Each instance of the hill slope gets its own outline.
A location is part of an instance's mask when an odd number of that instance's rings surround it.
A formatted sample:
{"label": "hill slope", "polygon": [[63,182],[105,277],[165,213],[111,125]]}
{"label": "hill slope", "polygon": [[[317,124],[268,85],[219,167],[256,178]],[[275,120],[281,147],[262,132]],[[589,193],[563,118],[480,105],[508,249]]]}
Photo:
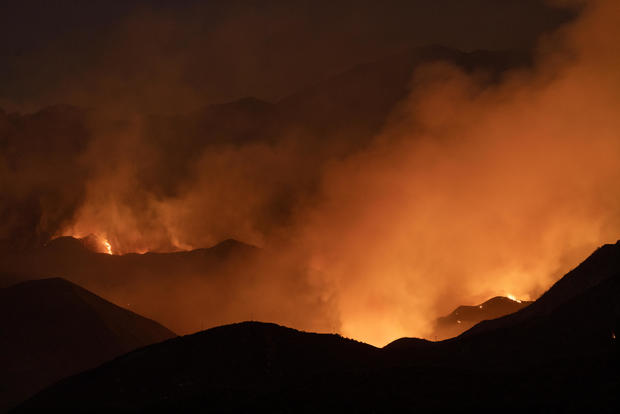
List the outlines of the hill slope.
{"label": "hill slope", "polygon": [[137,348],[172,338],[175,334],[157,323],[115,305],[66,280],[55,278],[23,282],[11,287],[0,289],[0,364],[0,410],[20,401],[42,388],[62,378],[96,366],[115,357]]}
{"label": "hill slope", "polygon": [[70,410],[131,411],[153,410],[168,411],[207,409],[217,412],[304,412],[329,411],[391,412],[398,410],[444,411],[451,409],[502,412],[581,411],[613,412],[618,403],[620,384],[619,346],[614,336],[620,327],[620,243],[603,247],[554,286],[538,301],[515,314],[483,323],[457,338],[437,343],[405,338],[379,349],[331,335],[310,334],[268,324],[246,323],[218,328],[141,349],[96,369],[68,379],[43,392],[22,406],[21,410],[47,408]]}
{"label": "hill slope", "polygon": [[521,301],[513,300],[507,297],[497,296],[477,305],[471,306],[464,305],[457,308],[448,315],[439,318],[436,322],[434,333],[432,336],[435,340],[440,340],[454,337],[469,329],[481,321],[495,319],[515,312],[529,305],[533,301]]}
{"label": "hill slope", "polygon": [[[227,278],[229,282],[242,283],[247,278],[243,269],[247,269],[254,260],[258,249],[232,240],[225,241],[210,248],[179,252],[114,255],[99,253],[91,250],[80,240],[69,237],[62,237],[53,240],[43,247],[22,252],[0,260],[0,271],[12,276],[8,279],[11,283],[21,274],[23,280],[33,274],[48,277],[62,277],[112,301],[162,323],[179,333],[195,332],[200,329],[201,321],[210,327],[219,322],[223,312],[216,312],[217,308],[224,309],[220,302],[227,299],[217,287]],[[214,296],[219,292],[221,300]],[[0,287],[3,278],[0,274]],[[199,292],[203,297],[196,297]]]}
{"label": "hill slope", "polygon": [[294,263],[280,260],[276,252],[268,251],[231,239],[223,241],[211,247],[179,252],[112,255],[90,251],[81,240],[69,237],[62,237],[53,240],[44,247],[0,258],[0,286],[2,286],[2,271],[8,272],[11,281],[21,274],[29,275],[33,274],[62,277],[137,313],[158,321],[179,334],[190,334],[206,328],[252,319],[268,320],[308,330],[323,330],[336,325],[332,302],[323,298],[319,289],[308,284],[302,268]]}

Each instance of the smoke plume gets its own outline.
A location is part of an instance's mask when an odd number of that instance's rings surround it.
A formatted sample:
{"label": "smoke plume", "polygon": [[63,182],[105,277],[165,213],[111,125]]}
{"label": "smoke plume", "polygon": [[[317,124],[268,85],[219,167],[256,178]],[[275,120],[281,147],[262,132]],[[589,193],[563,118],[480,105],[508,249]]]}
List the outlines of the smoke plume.
{"label": "smoke plume", "polygon": [[620,120],[617,115],[620,98],[620,56],[614,39],[619,39],[620,6],[614,1],[589,1],[577,22],[543,41],[535,68],[508,73],[500,83],[491,86],[449,64],[432,64],[414,73],[412,95],[402,103],[371,149],[353,155],[329,167],[323,175],[320,204],[302,215],[300,229],[310,264],[325,274],[325,279],[336,285],[343,333],[378,344],[400,336],[429,336],[434,318],[460,303],[476,303],[492,296],[511,294],[524,299],[534,299],[599,244],[616,240],[620,232],[620,199],[617,192],[620,181]]}

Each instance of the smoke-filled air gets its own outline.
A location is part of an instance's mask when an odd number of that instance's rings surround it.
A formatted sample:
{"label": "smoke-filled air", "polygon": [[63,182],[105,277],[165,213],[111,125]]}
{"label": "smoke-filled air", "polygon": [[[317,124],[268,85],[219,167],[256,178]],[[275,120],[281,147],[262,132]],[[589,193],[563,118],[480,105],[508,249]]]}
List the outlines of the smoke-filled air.
{"label": "smoke-filled air", "polygon": [[[186,69],[179,63],[153,62],[152,88],[138,98],[155,102],[146,113],[102,93],[117,74],[92,73],[102,80],[92,103],[78,85],[67,84],[68,97],[79,96],[81,107],[56,106],[31,114],[0,114],[0,201],[0,240],[21,252],[49,244],[62,235],[91,239],[93,250],[114,256],[151,252],[176,252],[210,247],[230,238],[258,248],[237,261],[233,251],[218,279],[202,277],[199,271],[177,268],[168,275],[177,285],[145,272],[126,286],[116,274],[113,282],[83,282],[97,293],[131,306],[128,298],[144,297],[137,312],[161,321],[177,333],[187,333],[218,324],[250,319],[267,320],[322,332],[334,332],[379,346],[403,336],[433,339],[435,320],[461,304],[476,304],[498,295],[533,301],[597,246],[617,239],[620,232],[620,50],[620,1],[591,0],[582,4],[556,5],[577,10],[576,17],[541,35],[531,56],[476,52],[466,53],[443,47],[420,48],[355,68],[272,103],[252,98],[217,105],[195,106],[199,99],[183,81]],[[179,31],[149,13],[147,27],[162,27],[179,43]],[[388,84],[368,86],[378,76]],[[382,61],[400,69],[387,72]],[[167,106],[167,113],[153,114],[158,107]],[[167,287],[166,296],[159,296],[159,285]],[[182,65],[192,61],[183,53]],[[139,35],[127,36],[138,43]]]}

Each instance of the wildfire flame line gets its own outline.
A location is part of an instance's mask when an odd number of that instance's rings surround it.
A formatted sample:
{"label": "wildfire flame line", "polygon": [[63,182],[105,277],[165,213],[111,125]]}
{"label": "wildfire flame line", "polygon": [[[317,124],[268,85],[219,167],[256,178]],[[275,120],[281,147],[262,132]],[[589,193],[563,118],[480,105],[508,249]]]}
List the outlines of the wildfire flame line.
{"label": "wildfire flame line", "polygon": [[106,253],[111,255],[112,253],[112,247],[108,240],[105,240],[104,238],[103,243],[106,250]]}
{"label": "wildfire flame line", "polygon": [[522,303],[522,301],[518,299],[513,295],[512,294],[508,294],[507,296],[509,299],[518,303]]}

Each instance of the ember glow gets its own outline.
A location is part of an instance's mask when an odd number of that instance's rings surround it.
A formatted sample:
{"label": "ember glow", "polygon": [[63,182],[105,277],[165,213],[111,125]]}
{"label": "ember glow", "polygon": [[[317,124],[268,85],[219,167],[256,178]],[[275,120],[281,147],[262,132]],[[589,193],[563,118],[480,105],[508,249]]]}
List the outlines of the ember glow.
{"label": "ember glow", "polygon": [[521,303],[522,301],[516,298],[514,295],[508,294],[507,297],[511,300],[518,303]]}
{"label": "ember glow", "polygon": [[111,255],[112,254],[112,247],[110,243],[106,240],[104,238],[103,243],[106,250],[106,253]]}

